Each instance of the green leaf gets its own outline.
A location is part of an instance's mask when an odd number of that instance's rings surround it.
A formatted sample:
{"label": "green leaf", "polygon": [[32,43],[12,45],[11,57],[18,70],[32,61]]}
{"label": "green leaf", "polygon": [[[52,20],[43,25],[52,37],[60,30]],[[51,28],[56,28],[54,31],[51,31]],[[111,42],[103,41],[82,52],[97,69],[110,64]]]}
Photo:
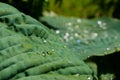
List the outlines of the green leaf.
{"label": "green leaf", "polygon": [[40,80],[93,80],[92,76],[88,75],[82,75],[78,76],[74,75],[75,76],[67,75],[69,76],[55,74],[45,74],[41,75],[38,75],[36,76],[24,77],[16,80],[37,80],[35,79]]}
{"label": "green leaf", "polygon": [[120,35],[119,37],[120,31],[120,21],[116,19],[109,18],[91,19],[85,19],[73,18],[68,18],[60,16],[57,16],[53,17],[42,17],[41,20],[42,22],[46,23],[46,25],[54,30],[55,33],[61,37],[69,48],[73,50],[75,55],[78,55],[81,59],[85,59],[91,56],[96,56],[94,55],[101,56],[102,56],[110,54],[115,52],[120,51]]}
{"label": "green leaf", "polygon": [[[94,77],[94,73],[87,64],[84,63],[77,55],[73,54],[74,52],[66,46],[66,45],[62,39],[51,31],[46,27],[36,20],[31,17],[13,9],[12,8],[12,7],[3,3],[0,3],[2,6],[9,7],[10,10],[7,10],[8,13],[10,13],[10,14],[0,13],[0,58],[0,80],[15,80],[20,78],[24,80],[24,77],[28,79],[30,78],[33,79],[39,78],[40,79],[45,79],[41,77],[45,77],[46,79],[47,80],[52,80],[56,79],[60,80],[63,76],[63,79],[70,79],[70,76],[73,80],[76,79],[86,79],[90,78],[92,80]],[[4,12],[4,7],[0,7],[0,12],[3,10]],[[76,75],[77,73],[77,76],[81,75],[78,78],[73,75]],[[57,75],[56,77],[54,76]]]}

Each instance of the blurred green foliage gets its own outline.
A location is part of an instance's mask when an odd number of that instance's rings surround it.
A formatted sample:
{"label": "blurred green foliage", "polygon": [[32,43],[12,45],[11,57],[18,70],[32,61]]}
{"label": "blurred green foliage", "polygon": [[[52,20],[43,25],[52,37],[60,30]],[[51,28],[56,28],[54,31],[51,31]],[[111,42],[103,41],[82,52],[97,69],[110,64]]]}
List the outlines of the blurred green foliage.
{"label": "blurred green foliage", "polygon": [[4,2],[12,5],[19,9],[21,11],[25,13],[30,15],[35,18],[38,18],[38,16],[42,16],[42,13],[45,11],[47,11],[49,15],[51,11],[56,13],[57,14],[67,16],[72,16],[84,18],[94,18],[104,16],[111,17],[115,17],[120,18],[119,12],[120,13],[119,7],[120,1],[118,0],[1,0],[1,2]]}
{"label": "blurred green foliage", "polygon": [[43,10],[43,4],[44,0],[1,0],[1,2],[7,3],[15,7],[22,12],[32,16],[32,17],[37,18],[39,17],[37,16],[42,16],[42,10],[43,12],[42,8]]}
{"label": "blurred green foliage", "polygon": [[50,3],[49,10],[53,10],[54,11],[58,14],[64,15],[67,16],[74,16],[84,18],[91,18],[103,16],[110,16],[110,17],[114,16],[115,12],[117,15],[114,17],[119,17],[119,16],[116,12],[116,10],[118,6],[117,4],[120,3],[120,1],[118,0],[49,0]]}

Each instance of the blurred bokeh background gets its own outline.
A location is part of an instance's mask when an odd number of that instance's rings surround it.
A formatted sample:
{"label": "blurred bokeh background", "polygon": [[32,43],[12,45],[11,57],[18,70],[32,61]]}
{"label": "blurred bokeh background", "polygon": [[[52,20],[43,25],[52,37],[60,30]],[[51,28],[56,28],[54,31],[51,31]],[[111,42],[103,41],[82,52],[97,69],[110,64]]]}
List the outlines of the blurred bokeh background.
{"label": "blurred bokeh background", "polygon": [[120,11],[119,7],[120,3],[120,0],[1,0],[1,2],[4,2],[10,4],[14,6],[21,11],[27,14],[33,16],[31,17],[37,18],[44,15],[47,16],[49,15],[50,16],[58,15],[69,16],[67,17],[72,16],[82,18],[90,18],[107,17],[111,17],[120,18]]}

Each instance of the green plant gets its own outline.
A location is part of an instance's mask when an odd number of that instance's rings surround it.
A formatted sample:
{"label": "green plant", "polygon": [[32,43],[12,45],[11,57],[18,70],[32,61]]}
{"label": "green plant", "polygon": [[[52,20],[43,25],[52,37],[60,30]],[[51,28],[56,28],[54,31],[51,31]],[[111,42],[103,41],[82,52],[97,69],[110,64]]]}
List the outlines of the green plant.
{"label": "green plant", "polygon": [[22,13],[13,7],[9,5],[2,3],[0,3],[0,80],[28,80],[32,79],[33,80],[37,79],[42,80],[62,80],[95,80],[102,79],[100,80],[109,79],[114,79],[119,80],[119,63],[120,39],[119,33],[120,27],[120,20],[111,18],[103,18],[88,20],[89,19],[69,18],[59,16],[53,17],[42,17],[41,19],[45,24],[46,22],[47,27],[43,25],[39,22],[31,17]]}
{"label": "green plant", "polygon": [[[9,80],[14,80],[19,79],[17,80],[22,80],[36,79],[36,78],[40,80],[43,79],[43,80],[54,79],[52,80],[56,79],[60,80],[62,78],[63,80],[66,79],[89,79],[87,78],[92,79],[97,75],[92,74],[94,73],[86,63],[74,55],[72,50],[69,49],[63,41],[61,41],[61,38],[56,35],[46,27],[36,20],[31,17],[20,12],[14,8],[6,4],[2,3],[0,3],[0,50],[0,80],[6,80],[11,79]],[[78,77],[75,76],[77,75]]]}
{"label": "green plant", "polygon": [[103,16],[115,17],[119,18],[120,17],[119,14],[120,13],[119,8],[120,1],[118,0],[96,0],[98,1],[92,0],[18,0],[20,1],[16,0],[1,0],[1,2],[7,3],[14,6],[15,7],[21,11],[29,15],[30,15],[35,18],[38,19],[38,17],[43,15],[46,11],[48,14],[49,15],[51,15],[51,11],[53,14],[53,12],[60,15],[69,16],[73,16],[83,18],[94,18],[98,17],[96,18]]}
{"label": "green plant", "polygon": [[[91,66],[91,69],[100,76],[101,74],[101,80],[109,80],[110,77],[113,80],[114,77],[115,79],[114,75],[116,76],[116,80],[120,79],[119,76],[119,67],[120,67],[119,63],[120,41],[120,35],[119,37],[120,31],[119,33],[120,27],[120,20],[111,18],[106,18],[90,19],[82,19],[73,17],[69,18],[61,16],[57,16],[51,17],[47,16],[49,17],[44,17],[40,18],[40,22],[41,21],[51,29],[59,36],[61,37],[61,38],[71,50],[73,50],[75,55],[78,56],[79,56],[79,58],[86,61],[86,64],[88,61],[88,65]],[[95,68],[96,66],[94,65],[97,65],[97,71],[96,68]]]}

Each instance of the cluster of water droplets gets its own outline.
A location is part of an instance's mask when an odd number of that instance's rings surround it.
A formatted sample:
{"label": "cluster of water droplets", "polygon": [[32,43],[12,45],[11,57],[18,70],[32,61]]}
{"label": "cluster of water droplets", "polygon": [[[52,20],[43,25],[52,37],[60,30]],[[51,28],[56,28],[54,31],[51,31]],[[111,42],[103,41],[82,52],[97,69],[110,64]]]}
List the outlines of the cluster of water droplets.
{"label": "cluster of water droplets", "polygon": [[75,32],[75,29],[79,29],[79,24],[80,24],[82,20],[80,19],[78,19],[74,22],[70,22],[70,21],[65,23],[65,27],[67,28],[66,32],[64,34],[63,38],[66,42],[70,41],[74,39],[76,39],[76,42],[79,43],[80,43],[80,41],[79,36],[80,36],[78,32]]}
{"label": "cluster of water droplets", "polygon": [[97,22],[100,28],[105,29],[107,29],[106,24],[106,23],[100,20],[97,21]]}
{"label": "cluster of water droplets", "polygon": [[60,30],[56,30],[56,32],[55,30],[56,34],[60,34]]}
{"label": "cluster of water droplets", "polygon": [[42,53],[41,55],[45,57],[45,56],[54,54],[55,52],[55,50],[54,49],[50,49],[52,50],[48,50],[43,52]]}
{"label": "cluster of water droplets", "polygon": [[44,43],[48,42],[46,41],[48,40],[43,40]]}
{"label": "cluster of water droplets", "polygon": [[[83,25],[80,25],[85,23],[81,23],[84,21],[81,19],[77,19],[72,21],[68,21],[64,24],[65,30],[66,28],[66,32],[64,32],[63,39],[63,40],[67,42],[72,40],[76,40],[76,44],[77,42],[78,44],[82,42],[84,43],[88,43],[88,41],[86,40],[91,39],[95,39],[100,35],[96,32],[92,32],[88,29],[86,28],[82,29],[79,33],[80,27]],[[98,21],[98,25],[101,26],[99,27],[105,29],[105,23],[101,22],[103,21]],[[56,30],[55,32],[56,34],[60,34],[63,33],[59,30]]]}
{"label": "cluster of water droplets", "polygon": [[[55,50],[52,48],[49,49],[45,48],[41,51],[37,53],[41,55],[44,57],[48,56],[46,55],[51,55],[55,53]],[[44,45],[47,44],[49,44],[49,41],[48,41],[44,39],[43,41]],[[46,47],[47,47],[47,46],[46,45]]]}
{"label": "cluster of water droplets", "polygon": [[[93,80],[93,77],[91,76],[86,76],[86,79],[84,80]],[[78,77],[82,76],[78,73],[74,74],[75,77]]]}
{"label": "cluster of water droplets", "polygon": [[88,75],[87,80],[93,80],[93,79],[90,75],[89,77]]}
{"label": "cluster of water droplets", "polygon": [[[70,44],[76,44],[74,45],[79,44],[77,45],[83,44],[87,44],[87,45],[93,41],[96,41],[96,39],[100,39],[101,38],[106,39],[105,42],[109,37],[110,36],[111,36],[110,28],[111,30],[110,24],[105,21],[98,19],[100,20],[94,21],[90,21],[92,22],[82,19],[71,19],[69,20],[65,22],[64,21],[64,25],[65,31],[58,30],[54,31],[57,33],[55,34],[61,35],[62,33],[62,39],[66,42],[70,42]],[[111,50],[112,52],[111,47],[108,47],[104,48],[104,54],[107,54],[111,52]],[[117,36],[113,36],[115,37],[113,38],[117,40],[118,38]],[[117,47],[117,50],[120,50],[120,48]],[[104,44],[104,41],[103,42]]]}

